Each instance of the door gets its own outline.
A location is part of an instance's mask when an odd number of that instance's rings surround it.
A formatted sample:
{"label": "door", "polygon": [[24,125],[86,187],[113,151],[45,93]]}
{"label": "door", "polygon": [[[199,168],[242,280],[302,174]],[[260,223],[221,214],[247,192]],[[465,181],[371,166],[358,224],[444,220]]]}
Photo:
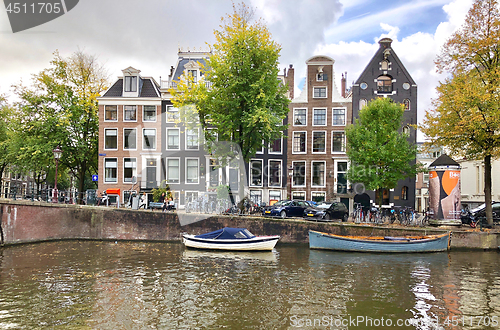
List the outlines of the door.
{"label": "door", "polygon": [[154,159],[148,159],[147,161],[146,174],[146,188],[150,189],[157,188],[156,173],[156,160]]}

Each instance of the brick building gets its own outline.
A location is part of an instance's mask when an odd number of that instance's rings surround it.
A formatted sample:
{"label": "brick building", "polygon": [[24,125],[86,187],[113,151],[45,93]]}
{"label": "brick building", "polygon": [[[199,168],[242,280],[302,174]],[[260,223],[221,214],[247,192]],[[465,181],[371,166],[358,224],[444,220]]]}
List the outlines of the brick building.
{"label": "brick building", "polygon": [[[287,166],[289,178],[288,198],[318,201],[329,201],[336,200],[344,202],[347,206],[351,205],[352,196],[349,191],[346,176],[348,161],[345,151],[345,128],[352,120],[352,104],[350,99],[345,96],[345,76],[342,83],[342,93],[338,91],[335,83],[334,60],[326,56],[314,56],[306,61],[307,67],[305,86],[300,96],[292,99],[289,105],[290,111],[288,117],[289,126],[288,133],[288,153]],[[293,72],[289,68],[288,80],[293,87]]]}

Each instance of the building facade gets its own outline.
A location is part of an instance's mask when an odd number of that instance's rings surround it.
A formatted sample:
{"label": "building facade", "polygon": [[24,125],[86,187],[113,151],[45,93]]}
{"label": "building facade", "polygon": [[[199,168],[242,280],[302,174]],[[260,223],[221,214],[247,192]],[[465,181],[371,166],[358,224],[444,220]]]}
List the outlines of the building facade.
{"label": "building facade", "polygon": [[[326,56],[314,56],[307,60],[306,82],[300,96],[292,99],[289,105],[288,152],[287,166],[289,177],[289,186],[287,198],[317,201],[341,201],[352,208],[352,195],[348,189],[349,185],[346,179],[348,160],[346,153],[345,127],[352,121],[352,104],[351,99],[345,97],[345,87],[340,94],[335,84],[334,60]],[[344,80],[342,85],[346,86]]]}
{"label": "building facade", "polygon": [[[381,97],[388,97],[396,102],[405,105],[405,110],[401,130],[409,133],[408,141],[414,145],[416,142],[416,131],[411,125],[417,124],[417,85],[408,72],[392,47],[392,40],[388,38],[384,38],[379,41],[379,48],[362,73],[352,87],[352,100],[353,118],[359,118],[359,113],[360,109],[373,99]],[[383,190],[383,205],[390,205],[410,207],[415,207],[415,177],[411,177],[400,181],[395,189],[387,190]],[[366,201],[375,202],[375,191],[368,191],[364,193],[360,193],[355,196],[355,201],[363,203]]]}
{"label": "building facade", "polygon": [[137,69],[129,67],[121,71],[123,75],[98,99],[99,107],[99,167],[98,186],[99,192],[107,191],[112,203],[121,204],[126,203],[129,199],[130,193],[149,192],[153,189],[159,187],[161,180],[161,152],[162,148],[161,131],[161,104],[160,85],[151,77],[142,77]]}

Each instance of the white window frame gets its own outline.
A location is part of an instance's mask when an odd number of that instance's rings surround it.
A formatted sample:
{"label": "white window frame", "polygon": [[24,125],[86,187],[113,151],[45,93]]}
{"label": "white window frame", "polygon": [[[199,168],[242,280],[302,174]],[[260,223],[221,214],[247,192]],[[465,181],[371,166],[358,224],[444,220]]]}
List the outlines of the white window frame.
{"label": "white window frame", "polygon": [[[345,107],[335,107],[333,108],[332,109],[332,126],[340,127],[344,127],[346,126],[347,118],[346,119],[347,113],[347,108]],[[344,123],[342,124],[335,124],[334,121],[335,116],[334,115],[334,111],[336,110],[343,110],[344,112],[343,119],[344,117]]]}
{"label": "white window frame", "polygon": [[[179,109],[174,107],[173,105],[166,105],[166,122],[169,123],[175,123],[175,121],[179,119]],[[170,115],[171,113],[173,117],[178,117],[176,118],[170,119]],[[176,111],[169,111],[169,109],[173,109]]]}
{"label": "white window frame", "polygon": [[[331,154],[345,154],[346,152],[346,136],[345,131],[332,131],[331,134]],[[343,135],[342,144],[343,148],[342,146],[343,151],[333,151],[334,138],[334,134],[336,133],[340,133]]]}
{"label": "white window frame", "polygon": [[270,189],[269,192],[268,201],[269,199],[269,204],[270,206],[271,197],[271,193],[274,192],[275,192],[277,196],[279,193],[279,198],[276,200],[279,201],[282,199],[282,194],[281,190],[274,189]]}
{"label": "white window frame", "polygon": [[[181,182],[181,161],[180,157],[167,157],[165,160],[165,164],[166,170],[165,177],[166,183],[171,184],[180,184]],[[169,171],[168,173],[169,167],[169,160],[177,160],[178,162],[178,179],[177,177],[178,182],[175,182],[169,181]]]}
{"label": "white window frame", "polygon": [[324,201],[326,201],[326,192],[324,191],[311,191],[311,199],[309,200],[314,201],[313,196],[313,194],[320,194],[324,196]]}
{"label": "white window frame", "polygon": [[137,177],[137,158],[135,157],[123,157],[123,167],[122,165],[123,171],[123,183],[126,184],[130,184],[133,182],[131,181],[126,181],[125,178],[125,163],[126,165],[125,159],[130,158],[128,159],[133,159],[134,164],[135,162],[135,167],[132,167],[133,169],[132,177]]}
{"label": "white window frame", "polygon": [[[338,193],[338,174],[341,173],[345,173],[346,175],[347,176],[347,173],[349,169],[350,165],[348,159],[335,159],[334,162],[334,189],[335,193]],[[339,172],[338,169],[338,163],[347,163],[345,172]],[[348,179],[347,181],[347,177],[346,178],[346,190],[348,193],[348,188],[350,183]]]}
{"label": "white window frame", "polygon": [[269,144],[268,149],[268,154],[274,154],[279,155],[283,154],[283,138],[278,139],[280,140],[280,150],[281,150],[280,152],[272,151],[271,150],[271,143]]}
{"label": "white window frame", "polygon": [[[142,150],[147,151],[156,151],[157,147],[157,139],[158,141],[157,134],[157,129],[155,128],[143,128],[142,131]],[[154,148],[145,148],[145,136],[144,134],[145,130],[154,130],[155,134],[154,136],[155,138],[154,144]]]}
{"label": "white window frame", "polygon": [[[312,133],[311,150],[312,154],[326,154],[327,140],[327,131],[312,131]],[[324,151],[318,152],[319,151],[314,151],[314,134],[317,133],[324,133]]]}
{"label": "white window frame", "polygon": [[[327,86],[313,86],[313,91],[312,95],[313,99],[327,99],[328,97],[328,90]],[[318,96],[317,98],[315,95],[315,90],[320,88],[324,88],[325,90],[325,96],[323,97]]]}
{"label": "white window frame", "polygon": [[304,198],[303,201],[306,201],[307,200],[307,196],[306,191],[292,191],[291,194],[291,199],[294,200],[295,200],[294,196],[293,198],[294,194],[303,194]]}
{"label": "white window frame", "polygon": [[[151,123],[153,122],[157,122],[157,112],[158,110],[156,105],[142,105],[142,121],[145,122]],[[145,120],[145,108],[147,107],[154,107],[155,111],[154,120]]]}
{"label": "white window frame", "polygon": [[[199,184],[200,178],[200,162],[199,158],[187,157],[185,159],[185,184],[188,185],[192,185]],[[191,160],[196,160],[197,162],[197,171],[196,182],[188,182],[188,161]]]}
{"label": "white window frame", "polygon": [[[186,129],[184,134],[185,138],[185,150],[188,151],[198,151],[199,149],[200,141],[200,137],[199,128],[195,128],[193,129]],[[196,132],[197,134],[197,141],[196,148],[188,148],[188,132],[190,132],[191,131]]]}
{"label": "white window frame", "polygon": [[[328,118],[328,108],[324,108],[318,107],[320,108],[313,108],[312,111],[313,111],[312,116],[312,126],[317,126],[315,127],[322,126],[327,126]],[[325,119],[324,124],[315,124],[315,111],[318,110],[324,110],[325,112]]]}
{"label": "white window frame", "polygon": [[[264,173],[264,164],[263,159],[251,159],[249,163],[249,174],[250,172],[249,179],[249,187],[263,187]],[[260,162],[261,164],[261,176],[260,174],[261,181],[260,179],[261,184],[259,185],[254,185],[253,182],[252,166],[252,162]]]}
{"label": "white window frame", "polygon": [[[117,184],[118,182],[118,157],[107,157],[103,159],[104,174],[103,183],[106,184]],[[107,167],[106,166],[106,161],[108,160],[112,160],[114,159],[116,163],[116,167],[113,168],[117,169],[116,170],[116,177],[114,181],[109,181],[106,179],[108,179],[106,175],[106,170],[108,167]],[[110,167],[108,168],[112,168],[114,167],[112,167]]]}
{"label": "white window frame", "polygon": [[[134,151],[138,150],[137,149],[137,128],[132,128],[124,127],[123,130],[123,150]],[[134,130],[135,132],[135,148],[125,148],[125,141],[126,137],[125,130]]]}
{"label": "white window frame", "polygon": [[[283,166],[282,161],[281,159],[268,159],[268,171],[267,175],[268,179],[268,187],[271,188],[275,188],[282,187]],[[270,176],[271,167],[270,162],[279,162],[280,166],[279,181],[278,185],[271,185],[271,174]]]}
{"label": "white window frame", "polygon": [[[293,131],[292,134],[292,154],[307,154],[307,131]],[[294,150],[294,146],[295,134],[298,133],[305,133],[305,144],[304,142],[305,147],[305,151],[301,152],[295,152]]]}
{"label": "white window frame", "polygon": [[295,167],[294,163],[304,163],[304,184],[302,185],[295,185],[295,183],[292,175],[292,187],[306,187],[307,185],[307,161],[305,160],[301,160],[303,161],[292,161],[292,167],[294,170],[294,175],[295,173]]}
{"label": "white window frame", "polygon": [[265,142],[266,141],[262,140],[262,145],[261,149],[256,151],[256,154],[263,154],[264,152],[264,146]]}
{"label": "white window frame", "polygon": [[[166,143],[165,150],[171,151],[172,150],[180,150],[181,139],[180,134],[180,128],[166,128]],[[169,137],[168,132],[172,130],[172,131],[175,130],[178,132],[178,148],[174,149],[175,148],[169,148],[169,144],[168,139]]]}
{"label": "white window frame", "polygon": [[[137,92],[138,88],[138,76],[125,76],[123,81],[124,87],[124,92],[133,93],[133,92]],[[130,90],[127,90],[127,87],[130,85],[131,88]],[[130,84],[129,83],[128,85],[127,80],[130,79]]]}
{"label": "white window frame", "polygon": [[[118,110],[119,112],[118,107],[119,109],[118,105],[104,105],[104,122],[118,122]],[[114,107],[112,106],[116,107],[116,119],[114,120],[107,120],[106,117],[106,107]]]}
{"label": "white window frame", "polygon": [[[126,122],[137,122],[137,118],[138,116],[137,111],[137,107],[139,106],[135,105],[123,105],[123,121]],[[125,108],[130,106],[133,107],[135,107],[135,120],[128,120],[124,118],[126,118],[125,115]]]}
{"label": "white window frame", "polygon": [[[293,108],[293,126],[307,126],[308,120],[308,109],[306,108]],[[295,111],[298,110],[305,110],[305,124],[295,124],[296,120],[296,116]]]}
{"label": "white window frame", "polygon": [[[320,188],[325,188],[326,186],[326,161],[313,161],[315,160],[311,161],[311,185],[310,185],[311,187]],[[314,174],[314,163],[323,163],[324,165],[323,182],[325,183],[322,185],[315,185],[313,180]]]}
{"label": "white window frame", "polygon": [[[104,139],[103,144],[104,150],[115,151],[117,151],[119,146],[118,135],[118,128],[104,128]],[[116,131],[116,148],[106,148],[106,143],[107,133],[105,132],[113,130]]]}

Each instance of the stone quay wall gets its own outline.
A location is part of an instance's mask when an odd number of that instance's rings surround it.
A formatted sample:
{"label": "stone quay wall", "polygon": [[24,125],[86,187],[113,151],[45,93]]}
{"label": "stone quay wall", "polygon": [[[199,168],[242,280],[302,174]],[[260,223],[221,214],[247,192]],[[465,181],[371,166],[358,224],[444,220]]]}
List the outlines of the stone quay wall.
{"label": "stone quay wall", "polygon": [[118,209],[114,208],[86,206],[52,204],[41,202],[19,201],[0,199],[0,243],[4,245],[38,242],[52,240],[77,239],[112,240],[179,241],[182,233],[199,234],[219,229],[225,226],[247,228],[256,235],[281,235],[280,243],[308,243],[308,230],[314,230],[336,234],[366,236],[366,235],[391,236],[418,235],[440,233],[449,230],[453,231],[451,249],[497,249],[500,244],[500,234],[498,230],[483,231],[460,228],[425,228],[382,226],[376,226],[348,223],[328,223],[308,221],[297,219],[275,219],[258,217],[214,216],[198,221],[201,215],[191,214],[182,214],[182,223],[188,223],[182,227],[177,213],[163,213],[159,211]]}

